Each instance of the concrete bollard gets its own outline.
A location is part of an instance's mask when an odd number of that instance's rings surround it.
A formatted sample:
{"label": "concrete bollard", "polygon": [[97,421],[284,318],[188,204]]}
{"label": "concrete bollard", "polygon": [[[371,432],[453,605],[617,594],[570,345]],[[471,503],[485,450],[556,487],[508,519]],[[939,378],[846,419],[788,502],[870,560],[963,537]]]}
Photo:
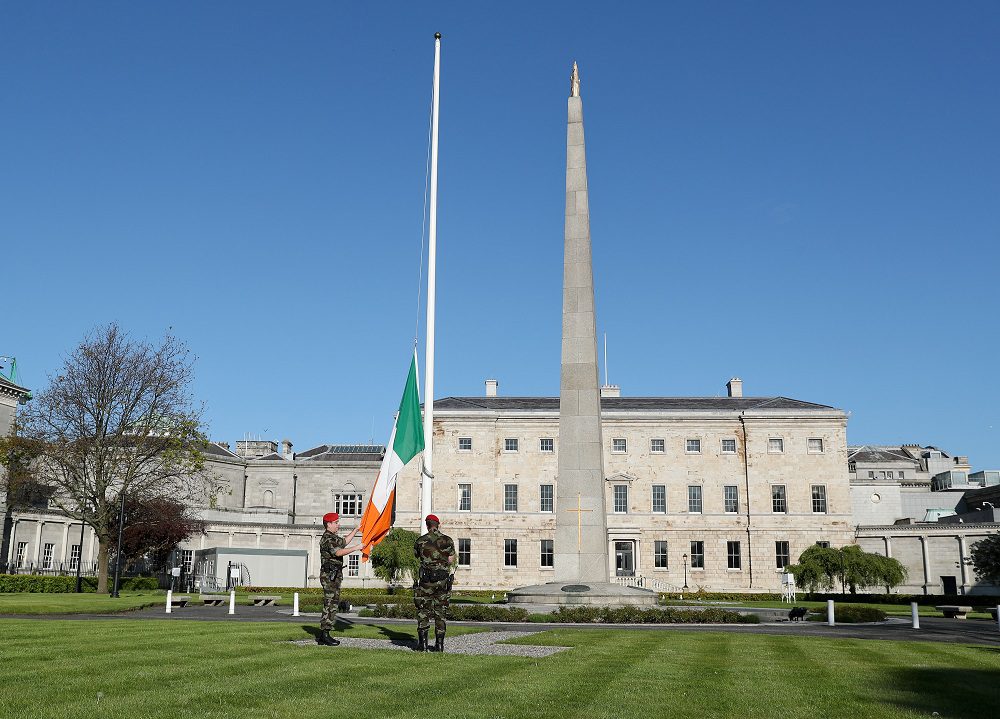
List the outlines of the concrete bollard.
{"label": "concrete bollard", "polygon": [[295,591],[293,599],[293,609],[292,616],[297,617],[299,616],[299,593]]}
{"label": "concrete bollard", "polygon": [[172,611],[172,590],[168,590],[167,593],[166,604],[165,609],[165,613],[170,614]]}
{"label": "concrete bollard", "polygon": [[918,604],[915,602],[911,602],[911,606],[912,626],[913,629],[920,629],[919,617]]}
{"label": "concrete bollard", "polygon": [[827,605],[827,618],[829,627],[835,626],[835,617],[834,600],[828,600]]}
{"label": "concrete bollard", "polygon": [[229,608],[228,615],[235,615],[235,591],[231,589],[230,596]]}

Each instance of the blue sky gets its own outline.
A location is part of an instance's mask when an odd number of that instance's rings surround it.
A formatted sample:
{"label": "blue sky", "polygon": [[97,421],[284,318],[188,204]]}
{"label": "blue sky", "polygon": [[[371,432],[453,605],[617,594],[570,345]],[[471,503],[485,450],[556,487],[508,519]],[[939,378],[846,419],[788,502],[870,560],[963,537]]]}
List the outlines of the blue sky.
{"label": "blue sky", "polygon": [[626,395],[715,396],[733,374],[743,378],[747,396],[783,395],[848,409],[851,444],[914,442],[969,456],[975,468],[1000,468],[1000,382],[997,378],[1000,217],[1000,5],[992,2],[934,3],[592,3],[212,3],[5,3],[0,10],[0,227],[5,297],[0,354],[17,355],[21,381],[37,390],[90,328],[114,320],[138,336],[159,338],[169,326],[198,355],[196,386],[213,439],[236,440],[248,432],[293,441],[299,451],[323,442],[384,441],[404,383],[414,325],[434,30],[443,34],[436,395],[481,395],[485,377],[499,378],[502,395],[554,395],[558,390],[566,103],[570,63],[580,62],[585,111],[599,329],[608,333],[610,378]]}

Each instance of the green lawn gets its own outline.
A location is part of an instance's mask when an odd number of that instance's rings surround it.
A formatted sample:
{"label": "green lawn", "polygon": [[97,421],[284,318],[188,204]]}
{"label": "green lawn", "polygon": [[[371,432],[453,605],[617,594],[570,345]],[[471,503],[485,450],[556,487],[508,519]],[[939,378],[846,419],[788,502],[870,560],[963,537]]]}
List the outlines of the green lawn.
{"label": "green lawn", "polygon": [[[719,602],[703,602],[684,600],[667,600],[661,604],[675,605],[734,607],[783,608],[787,610],[794,606],[802,606],[825,611],[827,606],[825,601],[798,601],[792,604],[771,600]],[[835,600],[837,604],[849,604],[880,609],[890,616],[905,617],[911,617],[911,610],[910,605],[853,602],[847,597],[843,602]],[[919,616],[943,617],[943,614],[932,605],[919,605],[918,610]],[[969,613],[970,618],[993,618],[987,611]]]}
{"label": "green lawn", "polygon": [[[1000,701],[1000,653],[995,649],[961,645],[673,631],[557,630],[532,637],[524,642],[574,647],[547,659],[442,655],[292,645],[286,640],[312,637],[307,624],[122,620],[80,621],[0,620],[0,716],[15,718],[215,717],[229,719],[368,717],[586,717],[590,719],[628,717],[752,717],[881,719],[885,717],[983,717]],[[348,636],[412,637],[413,628],[354,626]]]}
{"label": "green lawn", "polygon": [[55,593],[20,593],[0,594],[0,614],[48,614],[111,613],[122,612],[165,603],[165,592],[152,590],[141,591],[120,592],[120,598],[114,599],[107,594],[85,593],[78,594],[72,593],[63,594]]}

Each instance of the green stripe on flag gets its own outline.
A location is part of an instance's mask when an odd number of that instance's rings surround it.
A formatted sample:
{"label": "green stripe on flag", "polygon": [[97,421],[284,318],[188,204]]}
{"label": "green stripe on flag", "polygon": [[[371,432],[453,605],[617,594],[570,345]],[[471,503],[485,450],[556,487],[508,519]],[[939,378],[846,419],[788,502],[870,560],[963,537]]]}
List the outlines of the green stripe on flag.
{"label": "green stripe on flag", "polygon": [[412,358],[404,393],[400,404],[396,427],[396,432],[392,450],[405,466],[417,453],[424,449],[424,442],[422,420],[419,399],[417,379],[416,356]]}

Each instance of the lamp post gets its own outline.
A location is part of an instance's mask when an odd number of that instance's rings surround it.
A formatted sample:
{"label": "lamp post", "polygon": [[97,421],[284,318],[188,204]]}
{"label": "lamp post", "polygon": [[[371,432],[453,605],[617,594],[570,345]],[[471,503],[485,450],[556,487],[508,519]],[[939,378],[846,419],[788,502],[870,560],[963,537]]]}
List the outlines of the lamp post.
{"label": "lamp post", "polygon": [[682,555],[684,564],[684,581],[683,590],[686,591],[688,590],[687,577],[688,558],[688,554],[685,553]]}
{"label": "lamp post", "polygon": [[82,593],[82,573],[81,575],[82,568],[83,552],[85,523],[81,512],[81,523],[80,548],[79,555],[77,560],[76,593]]}
{"label": "lamp post", "polygon": [[119,580],[122,550],[122,537],[124,520],[125,502],[125,494],[123,489],[121,499],[120,513],[119,518],[119,528],[113,589],[111,596],[113,598],[119,598]]}

